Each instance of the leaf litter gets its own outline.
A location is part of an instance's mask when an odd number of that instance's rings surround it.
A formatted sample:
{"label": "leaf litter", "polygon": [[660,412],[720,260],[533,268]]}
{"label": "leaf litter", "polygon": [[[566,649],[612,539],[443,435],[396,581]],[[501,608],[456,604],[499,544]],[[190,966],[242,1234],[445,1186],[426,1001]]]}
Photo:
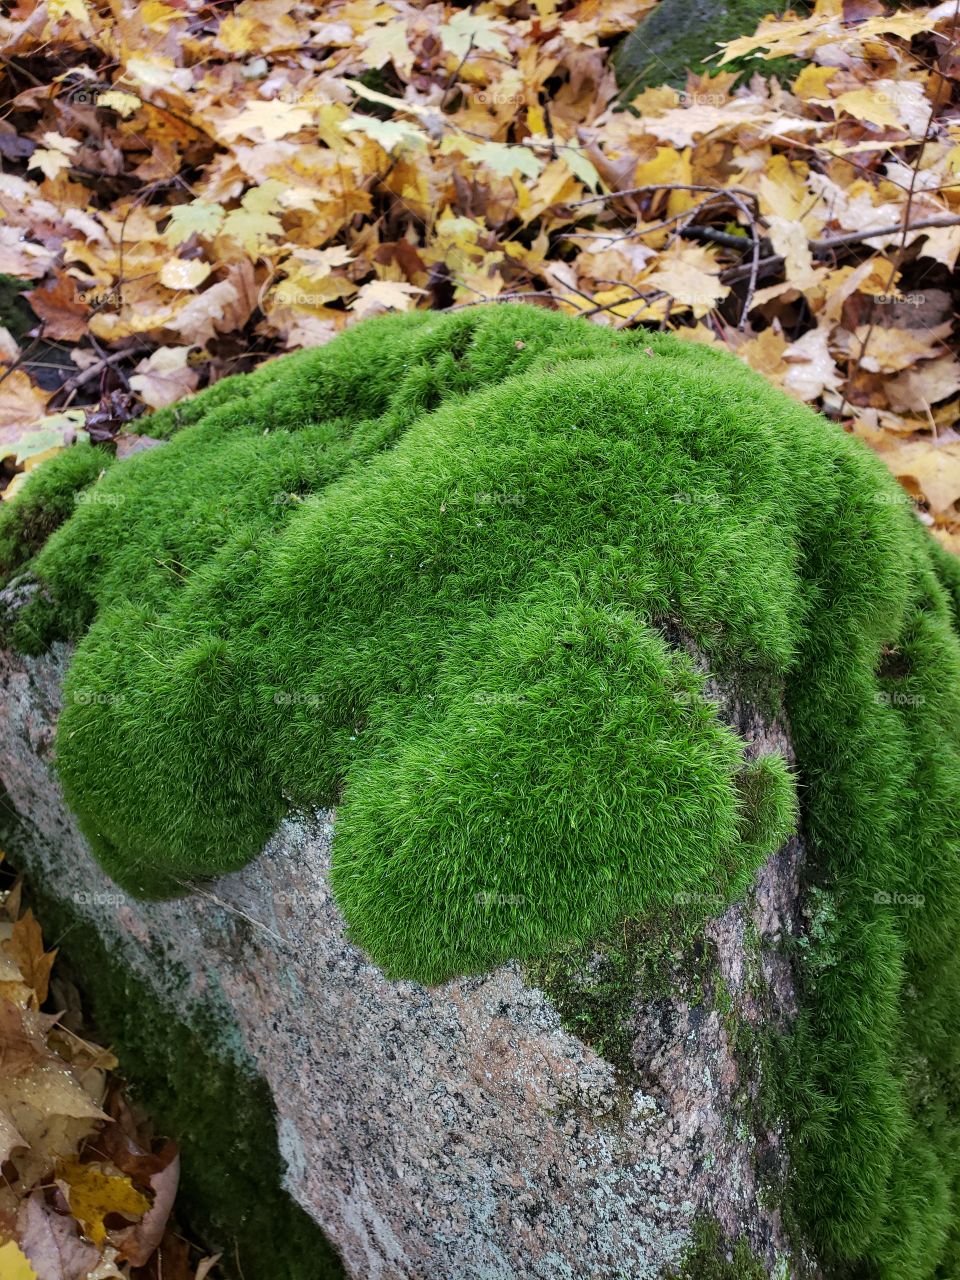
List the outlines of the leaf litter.
{"label": "leaf litter", "polygon": [[0,1276],[7,1280],[198,1280],[217,1274],[216,1257],[202,1257],[182,1239],[171,1218],[179,1177],[179,1152],[175,1142],[153,1138],[148,1122],[129,1105],[115,1071],[118,1063],[111,1053],[79,1033],[84,1027],[75,990],[67,980],[51,982],[57,951],[45,949],[41,930],[31,910],[22,908],[21,883],[11,881],[0,896]]}

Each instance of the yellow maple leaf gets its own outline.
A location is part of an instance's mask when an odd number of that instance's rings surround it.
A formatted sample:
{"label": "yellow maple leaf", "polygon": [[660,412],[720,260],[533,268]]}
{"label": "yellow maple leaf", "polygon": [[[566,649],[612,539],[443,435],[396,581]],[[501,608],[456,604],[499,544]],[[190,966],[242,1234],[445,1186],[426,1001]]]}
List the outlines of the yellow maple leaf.
{"label": "yellow maple leaf", "polygon": [[133,1220],[140,1218],[150,1207],[150,1200],[135,1188],[128,1177],[107,1174],[95,1166],[74,1161],[62,1163],[58,1171],[58,1179],[66,1185],[68,1203],[84,1234],[94,1244],[101,1247],[106,1239],[105,1217],[114,1213]]}
{"label": "yellow maple leaf", "polygon": [[776,383],[782,383],[787,371],[784,359],[784,353],[788,345],[786,338],[778,328],[770,326],[754,338],[742,344],[737,351],[737,355],[753,369]]}
{"label": "yellow maple leaf", "polygon": [[343,121],[339,126],[343,133],[361,133],[372,139],[389,155],[423,149],[429,145],[429,136],[413,122],[397,120],[381,120],[371,116],[354,115]]}
{"label": "yellow maple leaf", "polygon": [[165,287],[176,290],[194,289],[208,277],[213,268],[210,264],[199,259],[189,259],[173,258],[166,261],[159,272],[159,280]]}
{"label": "yellow maple leaf", "polygon": [[469,52],[475,49],[500,54],[506,56],[508,52],[504,37],[489,17],[461,10],[448,22],[439,27],[438,34],[445,49],[459,59],[465,58]]}
{"label": "yellow maple leaf", "polygon": [[684,247],[669,255],[662,255],[656,269],[644,278],[643,284],[666,293],[678,309],[690,308],[696,319],[704,316],[729,294],[730,288],[720,281],[718,275],[708,270],[711,260],[705,251],[692,247]]}
{"label": "yellow maple leaf", "polygon": [[910,329],[867,322],[857,326],[853,331],[853,353],[860,353],[859,360],[861,367],[869,372],[898,373],[920,361],[932,360],[943,351],[942,341],[949,335],[950,323],[932,328],[926,326]]}
{"label": "yellow maple leaf", "polygon": [[37,1008],[47,999],[49,976],[57,951],[45,952],[40,926],[29,908],[21,918],[14,923],[10,937],[2,945],[17,965],[24,980],[33,990]]}
{"label": "yellow maple leaf", "polygon": [[[692,184],[691,151],[688,147],[681,153],[671,146],[658,146],[654,158],[637,163],[632,185],[640,188],[648,184],[653,187],[660,183],[671,184]],[[696,199],[695,193],[674,190],[669,192],[666,207],[670,216],[683,212],[694,204]]]}
{"label": "yellow maple leaf", "polygon": [[81,146],[79,141],[47,131],[43,135],[43,140],[47,147],[34,151],[28,169],[40,169],[48,179],[54,179],[62,170],[70,167],[72,154]]}
{"label": "yellow maple leaf", "polygon": [[813,259],[805,229],[800,222],[777,215],[769,215],[767,219],[771,242],[775,252],[784,258],[785,266],[785,273],[790,284],[801,290],[808,289],[816,283],[816,276],[813,265]]}
{"label": "yellow maple leaf", "polygon": [[425,290],[407,283],[395,281],[375,280],[362,286],[349,308],[358,318],[388,310],[407,311],[415,305],[415,295],[424,295]]}
{"label": "yellow maple leaf", "polygon": [[918,441],[900,445],[896,450],[884,451],[884,459],[898,478],[910,478],[914,480],[926,499],[934,515],[939,515],[950,510],[960,498],[960,448],[956,443],[940,445],[933,441]]}
{"label": "yellow maple leaf", "polygon": [[263,101],[251,102],[232,119],[220,123],[217,130],[223,139],[231,141],[240,136],[259,137],[271,141],[298,132],[311,124],[313,115],[311,110],[301,105],[278,100],[269,102]]}
{"label": "yellow maple leaf", "polygon": [[189,347],[162,347],[152,352],[150,356],[138,364],[136,373],[130,377],[130,385],[151,408],[158,409],[173,403],[195,390],[198,382],[198,373],[188,365]]}
{"label": "yellow maple leaf", "polygon": [[0,1275],[5,1280],[37,1280],[37,1275],[30,1263],[17,1244],[12,1240],[0,1246]]}
{"label": "yellow maple leaf", "polygon": [[774,215],[789,221],[800,220],[810,209],[811,197],[806,185],[807,166],[801,162],[792,162],[784,155],[778,154],[771,157],[760,183],[759,195],[761,212]]}
{"label": "yellow maple leaf", "polygon": [[164,3],[163,0],[145,0],[145,3],[138,4],[137,11],[137,18],[147,26],[157,29],[162,30],[173,21],[182,16],[180,12]]}
{"label": "yellow maple leaf", "polygon": [[397,72],[406,79],[411,73],[413,66],[414,50],[407,33],[406,24],[401,18],[383,24],[374,26],[360,37],[360,58],[365,66],[378,69],[391,62]]}
{"label": "yellow maple leaf", "polygon": [[97,94],[96,103],[98,107],[114,109],[122,118],[126,119],[137,111],[142,105],[142,101],[137,95],[120,90],[109,90]]}
{"label": "yellow maple leaf", "polygon": [[9,426],[18,427],[24,430],[42,416],[49,395],[34,384],[22,369],[13,369],[6,373],[0,387],[0,427]]}
{"label": "yellow maple leaf", "polygon": [[871,85],[843,93],[834,98],[811,98],[812,104],[832,106],[836,112],[842,111],[858,120],[884,128],[905,129],[920,129],[928,118],[930,107],[920,84],[915,82],[880,80]]}
{"label": "yellow maple leaf", "polygon": [[942,263],[948,270],[953,271],[960,255],[960,226],[948,226],[944,227],[925,229],[923,233],[925,239],[920,251],[920,256],[931,258]]}
{"label": "yellow maple leaf", "polygon": [[175,247],[195,234],[202,237],[210,237],[215,235],[221,227],[226,212],[221,204],[196,199],[186,204],[174,206],[170,211],[170,219],[163,233],[164,241]]}
{"label": "yellow maple leaf", "polygon": [[836,76],[838,68],[834,67],[821,66],[811,63],[804,67],[793,83],[792,90],[795,95],[803,100],[817,99],[822,100],[828,97],[828,83]]}
{"label": "yellow maple leaf", "polygon": [[221,234],[239,242],[251,256],[256,256],[263,251],[271,237],[278,237],[284,235],[284,228],[274,211],[280,208],[280,197],[283,192],[283,184],[271,178],[259,187],[250,189],[241,199],[241,207],[226,214],[221,229]]}
{"label": "yellow maple leaf", "polygon": [[90,15],[83,0],[48,0],[47,11],[50,20],[54,23],[65,16],[69,16],[86,25],[90,26]]}

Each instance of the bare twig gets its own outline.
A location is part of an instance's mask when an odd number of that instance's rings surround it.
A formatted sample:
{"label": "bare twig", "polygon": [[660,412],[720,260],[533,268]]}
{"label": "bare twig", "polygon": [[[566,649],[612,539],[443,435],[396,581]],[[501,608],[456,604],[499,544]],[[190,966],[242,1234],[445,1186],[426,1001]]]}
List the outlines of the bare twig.
{"label": "bare twig", "polygon": [[758,196],[745,188],[735,186],[725,187],[714,185],[671,183],[653,183],[631,188],[597,194],[581,200],[563,203],[565,208],[575,208],[593,203],[609,201],[655,191],[692,191],[712,193],[718,195],[738,196],[751,200],[757,207]]}
{"label": "bare twig", "polygon": [[0,384],[23,364],[27,361],[29,355],[39,344],[42,340],[44,327],[44,322],[41,321],[39,329],[29,345],[20,352],[17,357],[0,375]]}
{"label": "bare twig", "polygon": [[142,344],[122,351],[111,353],[102,357],[88,367],[64,382],[55,395],[71,395],[85,385],[97,377],[108,368],[112,367],[122,362],[126,359],[142,354],[148,348]]}
{"label": "bare twig", "polygon": [[[906,237],[909,232],[924,229],[960,225],[960,215],[945,214],[932,216],[912,222],[905,221],[895,225],[881,228],[869,229],[809,240],[811,250],[816,254],[825,254],[838,247],[867,241],[874,237],[901,233],[901,251],[905,244]],[[905,212],[909,213],[909,201]]]}

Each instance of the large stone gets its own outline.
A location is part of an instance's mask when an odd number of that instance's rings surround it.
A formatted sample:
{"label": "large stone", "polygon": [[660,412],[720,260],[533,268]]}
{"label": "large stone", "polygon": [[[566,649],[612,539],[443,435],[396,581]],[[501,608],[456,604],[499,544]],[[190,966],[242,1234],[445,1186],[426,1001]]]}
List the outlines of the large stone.
{"label": "large stone", "polygon": [[[222,1059],[248,1067],[270,1089],[286,1189],[340,1251],[348,1275],[366,1280],[565,1280],[653,1280],[681,1261],[700,1217],[718,1221],[728,1239],[742,1238],[768,1275],[816,1275],[787,1238],[775,1194],[789,1170],[782,1134],[760,1121],[756,1102],[764,1066],[749,1032],[789,1022],[796,1002],[782,942],[794,931],[801,843],[794,839],[760,869],[752,895],[712,921],[689,955],[674,957],[656,995],[635,988],[620,993],[630,1022],[626,1059],[610,1062],[571,1030],[570,1005],[605,966],[603,954],[567,959],[562,1008],[516,964],[433,988],[387,979],[349,941],[327,882],[335,814],[291,815],[254,863],[177,900],[141,902],[119,891],[98,868],[63,801],[51,757],[67,649],[61,646],[42,659],[4,653],[0,665],[5,711],[0,718],[0,776],[17,823],[15,857],[71,923],[62,947],[90,935],[169,1011],[170,1035],[183,1025],[218,1025]],[[727,717],[748,742],[748,755],[791,748],[784,727],[714,686]],[[82,974],[95,1002],[102,973]],[[277,1280],[249,1269],[245,1280]]]}
{"label": "large stone", "polygon": [[[628,100],[646,87],[668,84],[683,88],[689,72],[715,74],[718,69],[718,45],[754,33],[765,15],[779,13],[779,7],[764,0],[660,0],[619,44],[614,57],[617,80],[624,99]],[[742,59],[722,69],[792,78],[800,71],[802,64],[786,59],[762,61]]]}

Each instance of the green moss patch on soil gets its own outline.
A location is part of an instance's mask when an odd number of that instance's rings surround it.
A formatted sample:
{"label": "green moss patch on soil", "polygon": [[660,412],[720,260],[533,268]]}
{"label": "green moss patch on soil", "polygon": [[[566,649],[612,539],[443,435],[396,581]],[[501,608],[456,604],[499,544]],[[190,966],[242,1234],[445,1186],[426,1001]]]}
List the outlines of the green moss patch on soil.
{"label": "green moss patch on soil", "polygon": [[[654,922],[678,900],[734,899],[795,823],[793,780],[777,756],[745,771],[743,745],[701,695],[702,679],[667,636],[679,626],[718,669],[741,669],[747,682],[784,686],[800,776],[811,885],[831,898],[810,951],[836,963],[800,963],[802,1013],[782,1053],[779,1102],[790,1121],[797,1213],[830,1266],[863,1265],[883,1280],[959,1276],[953,1233],[960,1189],[958,1111],[960,688],[956,568],[934,544],[885,468],[859,443],[732,359],[664,334],[615,333],[539,309],[505,306],[375,320],[157,415],[148,427],[170,443],[110,467],[27,566],[41,588],[14,622],[14,640],[34,649],[61,635],[79,639],[56,744],[65,790],[99,858],[115,878],[141,892],[165,892],[253,858],[288,806],[339,803],[333,886],[354,937],[388,973],[435,981],[513,957],[529,961],[611,932],[625,917]],[[0,516],[0,548],[17,539],[40,479]],[[77,481],[55,458],[44,484]]]}

